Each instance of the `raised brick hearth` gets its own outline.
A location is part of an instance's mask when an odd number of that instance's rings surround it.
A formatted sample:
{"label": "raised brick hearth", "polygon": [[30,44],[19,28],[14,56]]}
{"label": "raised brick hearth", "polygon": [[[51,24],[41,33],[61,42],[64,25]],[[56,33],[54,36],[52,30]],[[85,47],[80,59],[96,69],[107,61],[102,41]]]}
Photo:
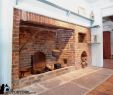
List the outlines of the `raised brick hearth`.
{"label": "raised brick hearth", "polygon": [[[69,70],[69,66],[71,69],[73,65],[74,66],[76,70],[82,67],[81,62],[81,54],[82,54],[84,50],[87,54],[87,64],[89,65],[91,62],[91,50],[90,45],[87,44],[90,42],[90,29],[85,27],[74,24],[69,23],[58,20],[40,15],[38,14],[28,12],[16,9],[14,9],[14,17],[13,36],[13,58],[12,69],[13,67],[12,74],[12,82],[13,88],[17,88],[19,87],[28,85],[32,83],[32,82],[36,82],[40,80],[40,76],[44,80],[55,76],[61,74],[66,73],[64,72],[75,70],[73,69]],[[37,75],[37,69],[39,71],[45,68],[45,66],[51,66],[51,72],[40,75]],[[62,68],[57,71],[56,69],[55,71],[52,65],[57,63],[61,64]],[[19,78],[23,76],[23,72],[27,72],[25,74],[25,76],[27,76],[22,79]],[[55,52],[59,53],[56,58],[54,53]],[[39,60],[35,59],[38,55]],[[49,77],[52,73],[54,76]],[[31,74],[35,74],[35,77]],[[26,69],[26,70],[23,69],[27,68]],[[34,78],[34,80],[31,79]],[[33,72],[31,71],[34,70]]]}

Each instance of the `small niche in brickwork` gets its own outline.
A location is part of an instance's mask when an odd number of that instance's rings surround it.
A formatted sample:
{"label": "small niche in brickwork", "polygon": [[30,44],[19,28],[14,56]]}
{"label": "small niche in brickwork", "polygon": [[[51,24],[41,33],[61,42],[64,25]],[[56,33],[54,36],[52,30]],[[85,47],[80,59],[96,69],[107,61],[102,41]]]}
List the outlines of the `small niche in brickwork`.
{"label": "small niche in brickwork", "polygon": [[79,33],[78,35],[78,39],[79,43],[85,43],[86,41],[86,34],[84,33]]}
{"label": "small niche in brickwork", "polygon": [[88,67],[87,66],[87,55],[86,51],[83,51],[81,55],[81,64],[82,68]]}

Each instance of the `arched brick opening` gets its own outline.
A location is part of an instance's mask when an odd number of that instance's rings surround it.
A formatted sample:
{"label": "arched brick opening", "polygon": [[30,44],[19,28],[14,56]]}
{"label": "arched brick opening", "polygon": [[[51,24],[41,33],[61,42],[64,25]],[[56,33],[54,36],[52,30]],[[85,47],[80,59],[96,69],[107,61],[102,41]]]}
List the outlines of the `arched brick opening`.
{"label": "arched brick opening", "polygon": [[87,67],[88,63],[87,62],[87,52],[85,51],[84,50],[81,54],[81,64],[82,68],[83,68]]}
{"label": "arched brick opening", "polygon": [[35,54],[31,56],[31,60],[32,70],[32,74],[34,74],[43,73],[46,66],[46,55],[42,52],[38,51],[34,53]]}

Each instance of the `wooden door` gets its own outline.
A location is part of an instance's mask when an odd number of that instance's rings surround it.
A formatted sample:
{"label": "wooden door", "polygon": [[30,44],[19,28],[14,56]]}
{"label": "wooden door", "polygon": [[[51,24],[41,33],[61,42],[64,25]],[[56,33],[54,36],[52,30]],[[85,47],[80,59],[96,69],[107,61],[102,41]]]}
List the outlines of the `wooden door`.
{"label": "wooden door", "polygon": [[111,49],[110,36],[110,32],[108,31],[104,31],[103,34],[103,58],[106,59],[110,59],[111,57]]}

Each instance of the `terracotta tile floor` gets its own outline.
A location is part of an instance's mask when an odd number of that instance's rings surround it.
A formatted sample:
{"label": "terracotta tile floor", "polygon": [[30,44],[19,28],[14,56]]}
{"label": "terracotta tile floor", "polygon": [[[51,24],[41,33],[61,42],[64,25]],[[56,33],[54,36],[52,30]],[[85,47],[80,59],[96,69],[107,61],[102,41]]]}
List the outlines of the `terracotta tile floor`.
{"label": "terracotta tile floor", "polygon": [[[35,92],[35,93],[31,95],[113,95],[113,70],[111,69],[102,68],[94,67],[87,67],[87,68],[79,70],[76,70],[72,72],[64,74],[65,75],[61,75],[57,77],[55,77],[52,79],[47,80],[47,81],[36,83],[26,87],[19,89],[22,90],[26,90],[31,92]],[[105,81],[106,80],[108,81]]]}
{"label": "terracotta tile floor", "polygon": [[104,59],[104,66],[102,67],[106,68],[113,69],[113,59]]}
{"label": "terracotta tile floor", "polygon": [[100,85],[97,87],[92,91],[88,94],[86,95],[113,95],[113,74],[112,76]]}

